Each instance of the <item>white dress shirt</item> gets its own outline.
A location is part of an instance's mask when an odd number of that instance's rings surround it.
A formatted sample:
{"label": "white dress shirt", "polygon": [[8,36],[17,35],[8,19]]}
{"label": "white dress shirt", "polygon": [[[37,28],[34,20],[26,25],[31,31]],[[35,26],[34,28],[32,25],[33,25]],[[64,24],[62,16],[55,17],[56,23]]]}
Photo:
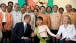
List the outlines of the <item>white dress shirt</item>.
{"label": "white dress shirt", "polygon": [[15,24],[19,22],[21,22],[22,15],[21,14],[19,11],[15,12],[17,11],[12,11],[13,22],[13,26],[12,26],[14,29]]}
{"label": "white dress shirt", "polygon": [[3,12],[2,10],[3,18],[2,22],[6,22],[6,12]]}
{"label": "white dress shirt", "polygon": [[70,38],[70,40],[76,41],[76,34],[74,25],[67,24],[69,25],[65,28],[64,25],[61,25],[57,34],[61,35],[62,33],[62,37],[61,40],[65,38]]}
{"label": "white dress shirt", "polygon": [[[22,18],[24,19],[24,16],[28,14],[29,15],[31,16],[31,22],[30,20],[31,29],[33,29],[34,31],[35,27],[35,16],[32,12],[30,13],[25,12],[25,15],[24,13]],[[23,19],[23,21],[24,21],[24,20]]]}
{"label": "white dress shirt", "polygon": [[27,27],[27,23],[25,21],[24,24],[24,33]]}

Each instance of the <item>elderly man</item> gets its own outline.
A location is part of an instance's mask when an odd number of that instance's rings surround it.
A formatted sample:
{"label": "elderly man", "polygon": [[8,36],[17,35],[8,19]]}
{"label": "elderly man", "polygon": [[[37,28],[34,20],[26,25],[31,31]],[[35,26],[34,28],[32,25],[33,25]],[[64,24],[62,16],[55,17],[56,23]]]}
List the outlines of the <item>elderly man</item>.
{"label": "elderly man", "polygon": [[20,12],[18,11],[19,7],[19,4],[17,2],[14,6],[14,11],[12,11],[13,22],[13,26],[12,27],[13,29],[16,23],[21,22],[21,17],[22,19],[21,15],[22,16]]}
{"label": "elderly man", "polygon": [[66,12],[62,15],[63,17],[67,15],[69,16],[71,20],[70,19],[72,25],[73,24],[74,24],[76,29],[76,13],[72,12],[72,5],[68,4],[67,3],[66,8],[67,12]]}
{"label": "elderly man", "polygon": [[27,6],[27,9],[25,10],[27,10],[23,16],[23,17],[28,14],[29,15],[31,16],[31,22],[30,20],[31,29],[33,29],[34,31],[35,27],[35,16],[32,12],[31,10],[31,6]]}

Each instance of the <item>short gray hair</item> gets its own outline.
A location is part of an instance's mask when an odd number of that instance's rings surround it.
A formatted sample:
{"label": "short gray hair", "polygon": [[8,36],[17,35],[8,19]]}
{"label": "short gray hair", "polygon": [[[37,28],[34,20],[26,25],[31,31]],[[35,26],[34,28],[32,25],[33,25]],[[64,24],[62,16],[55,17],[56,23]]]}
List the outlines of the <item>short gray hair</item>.
{"label": "short gray hair", "polygon": [[29,17],[31,17],[31,16],[27,14],[24,16],[24,20]]}
{"label": "short gray hair", "polygon": [[14,8],[16,5],[20,5],[17,3],[15,3]]}

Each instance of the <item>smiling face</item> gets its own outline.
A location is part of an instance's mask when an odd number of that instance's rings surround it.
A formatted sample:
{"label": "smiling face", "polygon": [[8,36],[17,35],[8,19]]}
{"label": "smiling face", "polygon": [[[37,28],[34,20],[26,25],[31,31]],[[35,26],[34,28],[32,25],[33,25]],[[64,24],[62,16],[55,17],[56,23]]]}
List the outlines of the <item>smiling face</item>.
{"label": "smiling face", "polygon": [[67,12],[70,12],[72,10],[72,6],[68,4],[67,6],[66,4],[66,8]]}
{"label": "smiling face", "polygon": [[14,9],[18,11],[20,7],[21,6],[18,5],[14,6]]}
{"label": "smiling face", "polygon": [[41,13],[44,13],[45,11],[45,7],[41,7]]}
{"label": "smiling face", "polygon": [[58,6],[56,5],[55,4],[53,8],[54,12],[57,12],[58,10]]}
{"label": "smiling face", "polygon": [[43,18],[39,16],[38,18],[37,16],[37,22],[36,20],[37,24],[38,25],[42,25],[43,23]]}
{"label": "smiling face", "polygon": [[48,13],[52,11],[52,8],[51,7],[47,7],[47,9],[46,9]]}
{"label": "smiling face", "polygon": [[8,6],[7,9],[8,12],[11,12],[12,10],[12,6]]}
{"label": "smiling face", "polygon": [[25,9],[23,8],[21,8],[21,13],[24,14],[25,13]]}
{"label": "smiling face", "polygon": [[37,19],[37,24],[40,25],[44,22],[43,21],[39,19]]}
{"label": "smiling face", "polygon": [[34,9],[34,13],[36,17],[38,14],[38,9]]}
{"label": "smiling face", "polygon": [[27,6],[27,12],[31,12],[31,6]]}
{"label": "smiling face", "polygon": [[69,16],[64,16],[63,19],[63,24],[67,24],[71,21],[70,20]]}
{"label": "smiling face", "polygon": [[6,4],[2,4],[1,7],[2,11],[6,11]]}

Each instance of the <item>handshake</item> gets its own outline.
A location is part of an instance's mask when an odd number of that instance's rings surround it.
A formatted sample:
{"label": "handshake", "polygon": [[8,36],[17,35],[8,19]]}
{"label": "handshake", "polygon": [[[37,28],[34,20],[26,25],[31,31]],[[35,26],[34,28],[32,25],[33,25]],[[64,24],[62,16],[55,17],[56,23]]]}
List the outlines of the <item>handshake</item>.
{"label": "handshake", "polygon": [[[57,33],[56,38],[57,39],[61,39],[62,38],[60,34],[59,36]],[[37,35],[35,33],[31,33],[31,37],[35,37]],[[68,37],[64,39],[66,40],[64,41],[69,41],[71,39]]]}
{"label": "handshake", "polygon": [[[57,40],[58,39],[61,39],[61,35],[56,35]],[[68,37],[63,39],[65,39],[65,41],[69,41],[71,39]]]}

